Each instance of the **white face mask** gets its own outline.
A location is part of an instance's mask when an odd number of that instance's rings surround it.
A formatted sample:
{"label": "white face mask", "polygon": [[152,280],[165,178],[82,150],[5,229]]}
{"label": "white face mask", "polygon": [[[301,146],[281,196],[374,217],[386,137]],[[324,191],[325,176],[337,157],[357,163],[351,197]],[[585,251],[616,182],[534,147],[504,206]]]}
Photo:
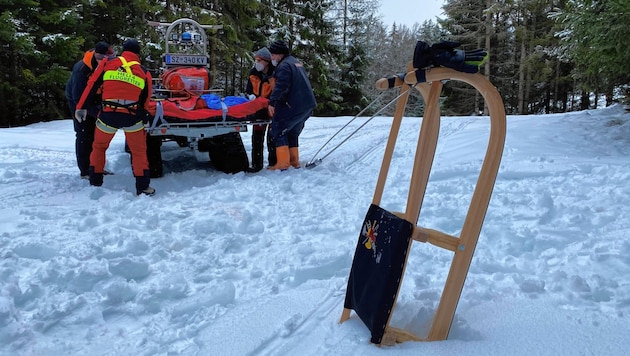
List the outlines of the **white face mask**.
{"label": "white face mask", "polygon": [[277,60],[272,60],[271,63],[275,66],[277,66],[278,62]]}
{"label": "white face mask", "polygon": [[256,62],[255,65],[255,69],[258,71],[263,71],[264,67],[265,67],[264,64],[260,63],[261,62]]}

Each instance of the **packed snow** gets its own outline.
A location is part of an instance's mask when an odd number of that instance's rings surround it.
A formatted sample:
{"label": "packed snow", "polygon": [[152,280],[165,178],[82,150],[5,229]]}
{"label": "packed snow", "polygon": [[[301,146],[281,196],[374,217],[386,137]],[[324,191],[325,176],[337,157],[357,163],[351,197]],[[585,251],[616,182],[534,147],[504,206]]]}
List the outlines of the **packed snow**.
{"label": "packed snow", "polygon": [[[506,145],[493,194],[448,339],[436,342],[408,342],[387,347],[370,344],[370,332],[353,311],[349,320],[339,325],[348,277],[363,218],[371,203],[392,117],[376,117],[312,169],[226,174],[214,170],[205,155],[167,142],[163,148],[166,176],[151,181],[157,195],[135,197],[134,183],[122,132],[118,133],[107,153],[107,168],[113,172],[98,189],[80,179],[74,156],[74,133],[69,119],[0,130],[0,355],[594,355],[626,355],[630,347],[630,116],[620,104],[609,108],[552,115],[508,116]],[[418,224],[456,236],[461,229],[488,142],[489,117],[442,117],[437,152]],[[444,285],[453,253],[414,241],[391,325],[426,337]],[[404,211],[413,159],[422,118],[404,118],[381,205],[389,211]],[[312,118],[307,123],[301,138],[301,161],[305,162],[352,117]],[[320,157],[369,118],[360,116],[326,147]],[[250,132],[241,133],[249,153]]]}

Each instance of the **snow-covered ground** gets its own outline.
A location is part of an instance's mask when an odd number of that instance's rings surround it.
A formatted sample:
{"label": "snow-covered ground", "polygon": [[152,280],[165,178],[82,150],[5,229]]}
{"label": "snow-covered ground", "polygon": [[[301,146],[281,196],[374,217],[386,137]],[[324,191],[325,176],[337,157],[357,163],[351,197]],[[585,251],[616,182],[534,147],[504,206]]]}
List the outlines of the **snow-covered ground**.
{"label": "snow-covered ground", "polygon": [[[107,167],[114,172],[100,189],[88,186],[75,168],[72,123],[66,120],[0,130],[0,355],[540,355],[626,355],[630,346],[630,117],[620,105],[604,109],[556,115],[508,117],[508,130],[503,159],[486,218],[448,340],[439,342],[411,342],[380,348],[369,343],[370,332],[355,314],[339,325],[349,272],[362,221],[371,201],[392,119],[378,116],[315,168],[229,175],[214,171],[204,157],[170,143],[163,147],[167,175],[152,182],[158,193],[152,197],[135,197],[128,155],[123,151],[123,135],[119,132],[108,152]],[[488,117],[443,117],[434,166],[418,224],[454,235],[460,231],[486,148],[489,125]],[[452,254],[429,244],[413,243],[392,324],[426,337],[450,264]],[[403,211],[421,117],[404,119],[381,206],[389,211]],[[305,163],[350,117],[310,118],[300,139]],[[348,128],[356,128],[368,118],[358,118]],[[248,151],[251,136],[242,134]]]}

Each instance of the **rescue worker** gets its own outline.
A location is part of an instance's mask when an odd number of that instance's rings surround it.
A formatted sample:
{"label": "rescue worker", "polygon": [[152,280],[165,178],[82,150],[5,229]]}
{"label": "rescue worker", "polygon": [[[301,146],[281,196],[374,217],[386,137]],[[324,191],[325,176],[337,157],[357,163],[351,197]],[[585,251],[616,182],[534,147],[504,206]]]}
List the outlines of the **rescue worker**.
{"label": "rescue worker", "polygon": [[149,71],[139,64],[140,44],[134,39],[129,39],[123,43],[121,56],[114,58],[103,63],[98,67],[90,79],[86,88],[77,106],[75,117],[80,123],[86,118],[88,103],[92,102],[98,89],[102,86],[102,108],[96,123],[96,127],[92,152],[90,157],[89,178],[90,184],[94,186],[101,186],[103,182],[104,167],[106,159],[106,150],[118,129],[122,129],[131,152],[133,173],[136,180],[136,194],[154,195],[155,191],[150,185],[150,174],[146,151],[146,135],[143,122],[144,111],[152,92],[152,77]]}
{"label": "rescue worker", "polygon": [[272,64],[276,66],[274,74],[275,85],[269,99],[268,113],[272,118],[270,130],[270,135],[272,139],[272,143],[276,148],[277,163],[268,168],[274,170],[284,170],[290,167],[300,168],[298,143],[298,138],[304,127],[304,123],[311,115],[313,110],[316,106],[316,100],[306,71],[302,63],[290,54],[290,50],[285,42],[281,40],[275,40],[269,48],[271,54]]}
{"label": "rescue worker", "polygon": [[[82,59],[74,64],[71,75],[66,84],[65,93],[71,115],[74,115],[77,105],[91,75],[102,60],[114,56],[115,54],[112,48],[107,42],[102,41],[97,43],[93,49],[86,51]],[[88,108],[86,119],[81,122],[73,120],[75,135],[75,152],[77,164],[82,179],[89,179],[89,173],[90,157],[94,136],[96,117],[101,104],[97,105],[93,105]]]}
{"label": "rescue worker", "polygon": [[[275,67],[271,63],[271,54],[267,48],[263,47],[255,53],[255,62],[254,66],[249,72],[248,80],[245,91],[251,100],[258,97],[262,97],[269,98],[276,80],[272,76]],[[253,125],[252,136],[252,166],[250,170],[253,172],[257,172],[263,169],[263,151],[266,131],[268,124],[257,124]],[[275,153],[275,149],[268,140],[267,145],[269,166],[276,165]],[[259,119],[267,120],[266,112],[263,118]]]}

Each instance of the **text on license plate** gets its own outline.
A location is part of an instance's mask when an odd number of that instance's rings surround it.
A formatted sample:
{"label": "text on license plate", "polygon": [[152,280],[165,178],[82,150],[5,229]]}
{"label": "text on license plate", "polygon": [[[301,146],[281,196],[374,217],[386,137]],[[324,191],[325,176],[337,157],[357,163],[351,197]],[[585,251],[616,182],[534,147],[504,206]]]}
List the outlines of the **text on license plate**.
{"label": "text on license plate", "polygon": [[203,55],[177,55],[167,54],[165,57],[166,64],[171,64],[194,65],[207,65],[207,56]]}

